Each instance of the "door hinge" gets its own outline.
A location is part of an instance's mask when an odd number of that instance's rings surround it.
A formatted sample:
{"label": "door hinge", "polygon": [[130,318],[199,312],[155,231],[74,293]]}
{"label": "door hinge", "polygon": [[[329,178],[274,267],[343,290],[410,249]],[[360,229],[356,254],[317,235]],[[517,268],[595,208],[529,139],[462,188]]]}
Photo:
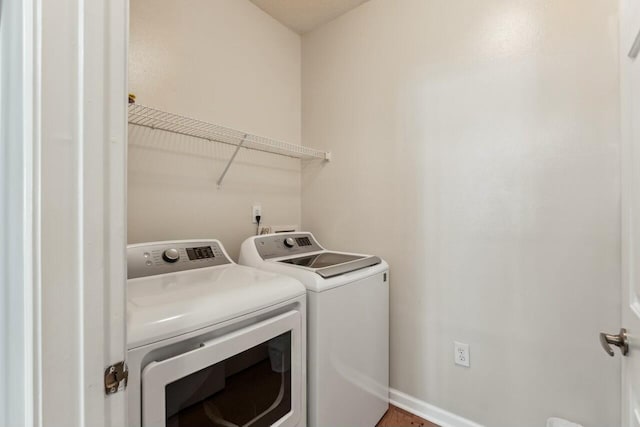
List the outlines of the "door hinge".
{"label": "door hinge", "polygon": [[126,363],[123,361],[117,363],[106,368],[104,375],[105,391],[107,395],[113,394],[125,389],[127,385],[128,379],[128,369]]}

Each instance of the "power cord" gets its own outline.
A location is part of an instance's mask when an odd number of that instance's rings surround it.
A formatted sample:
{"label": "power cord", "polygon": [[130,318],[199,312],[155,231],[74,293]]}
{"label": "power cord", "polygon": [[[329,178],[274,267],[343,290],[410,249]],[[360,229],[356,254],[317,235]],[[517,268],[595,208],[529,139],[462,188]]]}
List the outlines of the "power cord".
{"label": "power cord", "polygon": [[256,235],[259,235],[260,223],[261,219],[261,215],[256,215],[255,217],[257,225],[256,228]]}

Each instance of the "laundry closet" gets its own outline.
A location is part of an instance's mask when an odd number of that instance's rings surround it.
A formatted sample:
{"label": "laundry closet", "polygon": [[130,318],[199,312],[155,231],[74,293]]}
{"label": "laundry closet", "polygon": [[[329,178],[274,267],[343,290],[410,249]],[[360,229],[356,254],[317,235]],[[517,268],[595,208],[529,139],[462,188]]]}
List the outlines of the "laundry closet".
{"label": "laundry closet", "polygon": [[0,2],[0,240],[0,426],[205,427],[406,427],[640,427],[640,259],[636,256],[640,239],[640,2],[631,0],[13,0]]}
{"label": "laundry closet", "polygon": [[[618,330],[620,315],[620,172],[619,10],[616,2],[488,1],[371,0],[354,2],[343,14],[301,29],[287,21],[304,6],[257,0],[130,0],[128,86],[131,97],[128,109],[127,223],[129,245],[178,241],[149,253],[159,261],[169,249],[192,263],[207,263],[210,239],[231,265],[249,262],[243,244],[260,254],[249,264],[285,274],[294,270],[274,266],[293,250],[302,258],[292,267],[316,268],[302,265],[306,238],[316,247],[380,257],[379,285],[388,286],[387,323],[375,337],[389,340],[377,348],[388,356],[386,379],[361,374],[377,357],[358,359],[363,371],[352,371],[339,352],[331,353],[331,363],[349,383],[378,390],[408,420],[427,420],[442,426],[538,427],[563,419],[589,427],[620,425],[620,356],[611,359],[599,347],[598,332]],[[304,335],[300,326],[276,330],[311,342],[301,352],[286,355],[310,381],[322,347],[312,347],[316,336]],[[301,308],[300,289],[289,294],[297,302],[271,314],[315,318],[314,308]],[[276,347],[270,339],[251,356],[266,362]],[[254,239],[256,234],[282,231],[299,233],[267,240]],[[300,411],[315,416],[311,392]],[[303,415],[290,425],[319,425]],[[142,373],[147,352],[132,359]],[[348,297],[356,311],[366,299]],[[257,418],[237,418],[239,426],[256,422]],[[265,256],[261,244],[279,249]],[[212,331],[207,340],[221,339]]]}

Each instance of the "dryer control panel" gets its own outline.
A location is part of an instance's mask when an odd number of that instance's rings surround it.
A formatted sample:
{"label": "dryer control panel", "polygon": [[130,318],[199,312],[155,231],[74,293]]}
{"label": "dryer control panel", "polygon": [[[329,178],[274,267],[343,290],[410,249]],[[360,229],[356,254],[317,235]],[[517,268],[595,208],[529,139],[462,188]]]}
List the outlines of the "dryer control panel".
{"label": "dryer control panel", "polygon": [[295,255],[319,251],[323,249],[310,233],[303,233],[293,232],[291,233],[284,233],[255,238],[255,243],[257,251],[262,259],[267,259],[291,255]]}
{"label": "dryer control panel", "polygon": [[181,271],[233,263],[228,257],[220,242],[216,240],[196,240],[194,241],[171,241],[136,244],[127,246],[127,261],[128,279],[136,278]]}

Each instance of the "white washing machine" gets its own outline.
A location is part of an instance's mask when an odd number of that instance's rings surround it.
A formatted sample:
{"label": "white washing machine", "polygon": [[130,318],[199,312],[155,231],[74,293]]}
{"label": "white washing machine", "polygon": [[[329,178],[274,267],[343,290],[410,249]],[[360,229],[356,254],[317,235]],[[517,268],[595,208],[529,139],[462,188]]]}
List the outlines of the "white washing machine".
{"label": "white washing machine", "polygon": [[167,427],[302,426],[306,426],[306,365],[306,316],[305,287],[293,278],[234,264],[218,240],[197,240],[137,244],[128,246],[128,294],[127,317],[129,379],[128,383],[129,427]]}
{"label": "white washing machine", "polygon": [[345,426],[354,427],[373,427],[388,409],[389,347],[388,264],[376,256],[330,251],[321,247],[312,234],[304,231],[251,237],[241,247],[240,263],[287,275],[301,281],[307,287],[308,363],[308,424],[313,427]]}

